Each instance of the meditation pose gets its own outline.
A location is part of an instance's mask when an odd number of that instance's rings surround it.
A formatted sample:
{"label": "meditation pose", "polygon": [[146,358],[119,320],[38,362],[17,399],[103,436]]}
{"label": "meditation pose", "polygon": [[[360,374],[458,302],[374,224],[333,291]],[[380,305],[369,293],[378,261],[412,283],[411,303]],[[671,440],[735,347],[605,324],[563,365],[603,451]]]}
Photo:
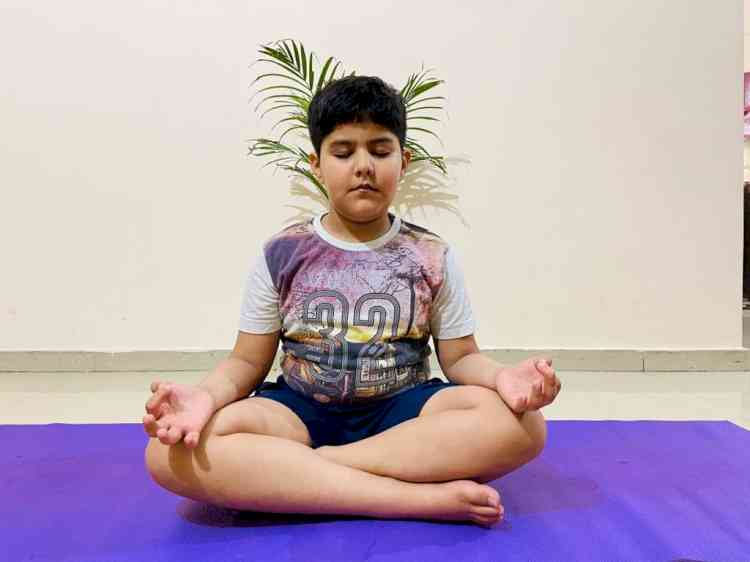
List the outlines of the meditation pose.
{"label": "meditation pose", "polygon": [[[474,336],[475,323],[457,254],[443,238],[390,212],[390,207],[412,155],[405,147],[406,109],[401,94],[377,77],[351,76],[332,81],[314,95],[308,111],[308,125],[314,152],[310,154],[311,170],[328,191],[329,210],[280,230],[261,243],[245,283],[237,338],[232,352],[197,386],[154,380],[142,424],[150,438],[145,453],[146,468],[156,483],[177,495],[233,509],[266,512],[471,521],[486,527],[498,522],[505,514],[499,492],[488,483],[537,458],[546,442],[546,424],[539,409],[553,402],[562,387],[549,359],[530,358],[514,366],[502,366],[480,352]],[[430,375],[431,338],[446,382]],[[265,381],[281,341],[282,353],[278,381]]]}

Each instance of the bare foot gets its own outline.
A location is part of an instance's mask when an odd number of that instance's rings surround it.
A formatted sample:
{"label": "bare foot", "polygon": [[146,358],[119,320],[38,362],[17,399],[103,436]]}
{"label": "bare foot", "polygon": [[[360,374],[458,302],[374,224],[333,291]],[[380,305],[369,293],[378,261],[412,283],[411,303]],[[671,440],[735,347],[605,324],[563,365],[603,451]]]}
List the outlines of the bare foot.
{"label": "bare foot", "polygon": [[429,494],[429,501],[423,515],[428,519],[447,520],[469,520],[488,527],[498,522],[504,516],[504,509],[501,503],[499,493],[492,487],[469,480],[458,480],[450,482],[431,484],[421,484]]}

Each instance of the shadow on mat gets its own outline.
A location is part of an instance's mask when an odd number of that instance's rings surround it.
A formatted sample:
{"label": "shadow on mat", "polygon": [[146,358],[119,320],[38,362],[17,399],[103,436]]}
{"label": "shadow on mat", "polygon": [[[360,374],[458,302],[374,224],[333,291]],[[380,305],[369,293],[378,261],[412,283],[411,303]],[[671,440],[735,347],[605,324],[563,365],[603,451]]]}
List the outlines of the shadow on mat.
{"label": "shadow on mat", "polygon": [[[481,528],[470,521],[446,521],[407,519],[383,519],[361,516],[298,514],[282,514],[236,510],[213,505],[192,500],[184,499],[177,506],[176,510],[179,515],[189,522],[199,525],[210,527],[254,527],[283,526],[305,524],[362,520],[398,522],[427,522],[439,525],[463,526]],[[510,527],[509,521],[504,521],[497,524],[492,528],[501,530]]]}
{"label": "shadow on mat", "polygon": [[507,513],[511,515],[525,515],[573,509],[591,508],[601,503],[604,499],[600,486],[595,480],[583,477],[572,477],[553,464],[539,458],[518,470],[488,484],[499,490]]}
{"label": "shadow on mat", "polygon": [[178,504],[177,509],[178,514],[192,523],[212,527],[257,527],[287,525],[327,522],[346,520],[363,520],[369,518],[357,516],[315,515],[311,514],[283,514],[247,511],[243,511],[185,499]]}

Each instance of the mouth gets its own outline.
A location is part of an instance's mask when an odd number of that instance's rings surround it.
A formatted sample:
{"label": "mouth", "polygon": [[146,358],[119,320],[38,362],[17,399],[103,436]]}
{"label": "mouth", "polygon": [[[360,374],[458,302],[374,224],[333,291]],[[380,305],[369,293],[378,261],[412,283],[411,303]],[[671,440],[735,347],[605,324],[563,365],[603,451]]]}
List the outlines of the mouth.
{"label": "mouth", "polygon": [[360,184],[360,185],[352,189],[351,191],[359,192],[360,191],[366,192],[371,191],[377,191],[374,187],[369,184]]}

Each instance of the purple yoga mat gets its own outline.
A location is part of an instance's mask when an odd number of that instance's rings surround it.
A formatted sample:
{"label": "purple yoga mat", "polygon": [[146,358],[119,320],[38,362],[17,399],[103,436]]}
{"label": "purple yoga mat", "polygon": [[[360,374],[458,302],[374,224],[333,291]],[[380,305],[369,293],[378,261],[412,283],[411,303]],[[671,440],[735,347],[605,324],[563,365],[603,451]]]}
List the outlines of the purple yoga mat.
{"label": "purple yoga mat", "polygon": [[547,446],[541,456],[517,471],[490,483],[501,492],[507,520],[487,530],[472,524],[327,516],[261,514],[219,508],[178,497],[153,484],[142,461],[147,438],[139,424],[0,426],[0,559],[11,561],[169,561],[196,562],[236,560],[373,561],[573,561],[618,562],[695,560],[717,562],[750,562],[750,432],[729,422],[595,421],[549,421]]}

